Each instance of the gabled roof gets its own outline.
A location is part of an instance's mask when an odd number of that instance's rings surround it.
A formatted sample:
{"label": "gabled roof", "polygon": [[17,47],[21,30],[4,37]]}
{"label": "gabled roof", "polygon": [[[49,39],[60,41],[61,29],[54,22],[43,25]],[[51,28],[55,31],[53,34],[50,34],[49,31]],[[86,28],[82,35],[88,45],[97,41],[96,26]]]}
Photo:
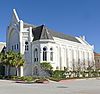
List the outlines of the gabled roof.
{"label": "gabled roof", "polygon": [[25,28],[32,27],[33,27],[33,28],[37,26],[30,24],[24,22],[23,24]]}
{"label": "gabled roof", "polygon": [[98,53],[94,52],[94,56],[100,56],[100,53]]}
{"label": "gabled roof", "polygon": [[4,42],[0,42],[0,53],[6,45],[6,43]]}
{"label": "gabled roof", "polygon": [[5,53],[6,49],[6,47],[4,46],[1,51],[1,53]]}
{"label": "gabled roof", "polygon": [[68,35],[58,32],[53,31],[49,29],[43,25],[39,26],[35,28],[34,27],[32,32],[34,37],[33,41],[43,39],[49,39],[53,40],[53,37],[57,37],[63,39],[64,39],[75,42],[81,43],[79,40],[72,36]]}
{"label": "gabled roof", "polygon": [[79,40],[72,36],[68,35],[62,33],[49,30],[49,32],[54,36],[52,37],[57,37],[63,39],[64,39],[75,42],[81,43]]}

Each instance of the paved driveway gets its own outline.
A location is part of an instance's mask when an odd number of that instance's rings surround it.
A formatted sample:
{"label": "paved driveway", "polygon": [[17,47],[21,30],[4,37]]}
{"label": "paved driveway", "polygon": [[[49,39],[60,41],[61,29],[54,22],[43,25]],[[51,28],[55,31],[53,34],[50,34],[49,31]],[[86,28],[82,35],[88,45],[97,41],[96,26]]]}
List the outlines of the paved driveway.
{"label": "paved driveway", "polygon": [[15,83],[11,81],[1,80],[0,81],[0,94],[100,94],[100,80],[93,79],[91,80],[70,80],[63,82],[51,82],[48,84],[27,84]]}

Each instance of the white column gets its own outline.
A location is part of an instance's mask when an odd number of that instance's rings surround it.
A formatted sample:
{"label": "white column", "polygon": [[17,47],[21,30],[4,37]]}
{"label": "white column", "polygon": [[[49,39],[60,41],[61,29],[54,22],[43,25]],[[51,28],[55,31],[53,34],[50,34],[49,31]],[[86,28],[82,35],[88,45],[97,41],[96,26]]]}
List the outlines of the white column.
{"label": "white column", "polygon": [[68,63],[68,47],[66,50],[66,67],[69,68]]}
{"label": "white column", "polygon": [[43,62],[43,49],[40,45],[40,63]]}
{"label": "white column", "polygon": [[68,48],[68,63],[69,69],[67,69],[71,71],[72,69],[72,49],[70,48]]}
{"label": "white column", "polygon": [[66,68],[66,62],[65,64],[66,60],[66,54],[65,47],[61,47],[61,52],[62,64],[62,68],[63,70],[65,66]]}
{"label": "white column", "polygon": [[51,62],[50,59],[50,49],[48,45],[47,52],[47,61],[50,62]]}
{"label": "white column", "polygon": [[20,30],[19,34],[20,38],[20,53],[25,54],[23,53],[22,42],[22,38],[23,26],[23,21],[21,19],[19,23],[20,25],[19,30]]}
{"label": "white column", "polygon": [[61,51],[61,47],[59,45],[59,49],[60,61],[60,65],[59,63],[60,67],[60,70],[62,70],[62,62]]}
{"label": "white column", "polygon": [[29,27],[29,41],[32,42],[32,27]]}
{"label": "white column", "polygon": [[23,66],[21,66],[20,69],[20,75],[22,78],[23,74]]}

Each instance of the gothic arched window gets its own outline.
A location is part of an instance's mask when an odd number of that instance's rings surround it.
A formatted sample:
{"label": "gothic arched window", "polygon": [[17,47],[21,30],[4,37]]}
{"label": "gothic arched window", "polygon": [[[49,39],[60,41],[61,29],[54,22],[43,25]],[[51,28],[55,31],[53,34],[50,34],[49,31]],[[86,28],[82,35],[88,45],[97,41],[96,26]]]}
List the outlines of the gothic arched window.
{"label": "gothic arched window", "polygon": [[50,60],[53,61],[53,48],[50,48]]}
{"label": "gothic arched window", "polygon": [[34,62],[37,62],[38,60],[38,52],[37,48],[35,48],[34,53]]}
{"label": "gothic arched window", "polygon": [[47,48],[45,46],[43,49],[43,61],[47,61]]}
{"label": "gothic arched window", "polygon": [[25,51],[28,51],[29,49],[28,42],[26,40],[25,45]]}

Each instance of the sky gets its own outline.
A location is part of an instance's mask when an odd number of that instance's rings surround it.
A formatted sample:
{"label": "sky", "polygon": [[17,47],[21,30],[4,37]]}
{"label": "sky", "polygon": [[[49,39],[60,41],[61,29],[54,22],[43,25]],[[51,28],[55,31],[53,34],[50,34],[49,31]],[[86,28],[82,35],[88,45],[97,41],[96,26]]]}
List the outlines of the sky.
{"label": "sky", "polygon": [[11,20],[12,14],[12,10],[15,8],[19,17],[19,18],[25,22],[35,25],[40,25],[44,24],[49,28],[58,32],[62,32],[69,35],[76,36],[85,36],[87,41],[92,45],[94,45],[94,51],[100,53],[100,0],[0,0],[0,37],[0,41],[4,42],[6,41],[6,37],[7,27],[9,24]]}

